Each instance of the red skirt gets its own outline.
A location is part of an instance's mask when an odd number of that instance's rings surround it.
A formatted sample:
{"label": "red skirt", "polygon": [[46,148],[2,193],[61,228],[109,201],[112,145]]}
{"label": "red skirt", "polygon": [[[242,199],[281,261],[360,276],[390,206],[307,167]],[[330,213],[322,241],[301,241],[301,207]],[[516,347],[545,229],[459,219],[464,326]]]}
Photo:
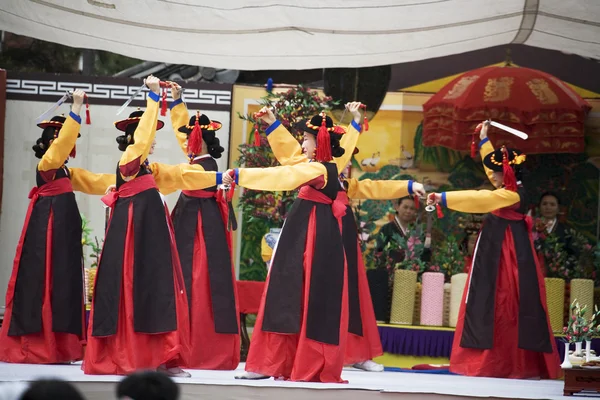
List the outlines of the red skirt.
{"label": "red skirt", "polygon": [[[468,348],[462,348],[460,344],[463,331],[468,283],[463,296],[458,318],[450,361],[450,371],[461,375],[519,379],[535,378],[548,379],[555,379],[561,376],[560,363],[555,341],[551,340],[553,353],[535,352],[518,348],[519,285],[518,269],[513,237],[510,227],[507,227],[502,246],[496,287],[494,317],[494,339],[493,348],[484,350]],[[544,309],[547,316],[546,295],[543,275],[540,266],[536,262],[540,294]],[[547,329],[552,332],[548,318],[546,325],[539,329]]]}
{"label": "red skirt", "polygon": [[[240,334],[232,334],[216,333],[212,305],[206,249],[202,227],[202,214],[198,211],[198,220],[194,242],[194,247],[192,277],[192,292],[190,310],[191,308],[190,322],[191,326],[190,353],[186,367],[196,369],[219,370],[235,370],[240,362]],[[239,310],[237,300],[237,289],[234,283],[237,315],[239,316]],[[235,271],[232,264],[231,269],[232,279],[235,283]],[[229,232],[226,237],[230,238]]]}
{"label": "red skirt", "polygon": [[359,245],[357,243],[358,259],[358,282],[359,288],[360,310],[362,322],[363,336],[359,336],[348,332],[344,364],[348,365],[370,360],[383,354],[383,350],[371,299],[370,291],[363,259],[362,253]]}
{"label": "red skirt", "polygon": [[46,241],[45,274],[45,279],[42,309],[42,331],[38,333],[19,336],[8,336],[8,332],[12,315],[13,296],[20,259],[20,252],[23,245],[24,235],[29,219],[31,207],[25,222],[22,235],[17,248],[17,254],[14,261],[13,270],[7,291],[6,302],[6,309],[0,335],[0,361],[14,363],[51,364],[70,362],[83,359],[83,340],[77,335],[69,333],[59,333],[53,332],[51,299],[52,287],[52,241],[53,211],[50,211]]}
{"label": "red skirt", "polygon": [[347,266],[345,267],[341,306],[342,308],[339,332],[339,345],[326,344],[307,338],[306,333],[306,326],[311,273],[311,261],[313,257],[314,241],[316,234],[316,219],[314,208],[308,222],[308,231],[303,261],[304,277],[301,316],[301,328],[299,334],[286,334],[267,332],[261,329],[263,320],[267,291],[269,284],[269,276],[265,286],[246,364],[246,371],[258,373],[269,376],[297,381],[343,383],[341,376],[344,362],[348,323],[347,270]]}
{"label": "red skirt", "polygon": [[[133,259],[134,253],[133,202],[129,206],[129,214],[126,235],[120,300],[116,334],[105,337],[92,336],[93,328],[92,322],[88,328],[88,342],[82,368],[85,374],[97,374],[126,375],[142,369],[155,369],[165,363],[168,368],[185,365],[187,361],[186,357],[189,353],[189,342],[190,338],[188,308],[186,296],[181,276],[181,269],[169,214],[165,204],[165,216],[168,222],[170,233],[170,243],[172,255],[177,322],[177,330],[164,333],[149,334],[137,333],[134,328],[133,276],[134,276]],[[94,303],[89,321],[93,321]]]}

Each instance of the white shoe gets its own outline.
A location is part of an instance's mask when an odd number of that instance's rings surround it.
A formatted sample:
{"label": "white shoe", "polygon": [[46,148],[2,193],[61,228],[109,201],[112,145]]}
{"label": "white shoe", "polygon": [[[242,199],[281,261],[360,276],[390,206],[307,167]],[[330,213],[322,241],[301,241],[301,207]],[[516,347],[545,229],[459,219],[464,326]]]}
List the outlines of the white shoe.
{"label": "white shoe", "polygon": [[192,376],[189,372],[185,371],[178,367],[171,368],[167,368],[164,366],[160,366],[157,370],[157,371],[169,376],[172,377],[188,378]]}
{"label": "white shoe", "polygon": [[353,367],[359,369],[370,372],[380,372],[384,371],[384,366],[381,364],[375,363],[375,362],[371,360],[367,360],[362,362],[354,364]]}
{"label": "white shoe", "polygon": [[266,379],[270,378],[270,376],[264,375],[258,373],[247,371],[243,371],[243,372],[236,375],[235,374],[235,379],[242,379],[253,380]]}

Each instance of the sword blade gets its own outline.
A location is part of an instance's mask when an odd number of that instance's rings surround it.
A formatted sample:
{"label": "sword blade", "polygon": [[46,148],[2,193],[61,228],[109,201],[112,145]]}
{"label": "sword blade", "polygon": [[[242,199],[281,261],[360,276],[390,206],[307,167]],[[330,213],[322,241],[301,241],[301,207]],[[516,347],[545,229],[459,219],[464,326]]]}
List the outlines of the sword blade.
{"label": "sword blade", "polygon": [[36,119],[36,123],[38,124],[45,120],[47,120],[51,119],[56,110],[69,98],[72,96],[67,92],[55,103]]}
{"label": "sword blade", "polygon": [[141,85],[134,93],[119,109],[116,114],[117,115],[121,114],[125,109],[145,87],[145,83]]}
{"label": "sword blade", "polygon": [[498,128],[510,133],[520,138],[525,140],[529,138],[527,134],[523,132],[505,125],[494,121],[490,121],[490,125],[491,125]]}

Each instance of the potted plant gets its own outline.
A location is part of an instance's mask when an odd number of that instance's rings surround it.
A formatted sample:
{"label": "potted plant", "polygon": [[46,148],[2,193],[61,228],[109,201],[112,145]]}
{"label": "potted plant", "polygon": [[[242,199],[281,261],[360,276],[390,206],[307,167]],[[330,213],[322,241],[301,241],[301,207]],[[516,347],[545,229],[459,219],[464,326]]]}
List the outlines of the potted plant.
{"label": "potted plant", "polygon": [[401,237],[398,235],[394,239],[399,249],[404,255],[404,259],[394,265],[393,290],[390,323],[408,325],[412,325],[414,320],[414,315],[417,281],[421,274],[427,270],[427,263],[422,260],[424,248],[424,236],[422,227],[412,225],[406,232],[406,237]]}

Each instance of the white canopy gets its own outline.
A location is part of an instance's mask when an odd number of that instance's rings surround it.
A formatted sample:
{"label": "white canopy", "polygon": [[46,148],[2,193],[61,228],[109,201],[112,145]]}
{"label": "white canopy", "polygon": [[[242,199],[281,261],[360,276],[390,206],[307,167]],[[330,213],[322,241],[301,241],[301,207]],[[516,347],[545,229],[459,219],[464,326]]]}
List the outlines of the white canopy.
{"label": "white canopy", "polygon": [[243,70],[274,69],[304,69],[330,67],[360,67],[400,63],[460,53],[510,43],[518,43],[600,59],[600,0],[344,0],[223,0],[219,1],[197,0],[1,0],[0,5],[0,29],[11,32],[75,47],[105,50],[145,60]]}

